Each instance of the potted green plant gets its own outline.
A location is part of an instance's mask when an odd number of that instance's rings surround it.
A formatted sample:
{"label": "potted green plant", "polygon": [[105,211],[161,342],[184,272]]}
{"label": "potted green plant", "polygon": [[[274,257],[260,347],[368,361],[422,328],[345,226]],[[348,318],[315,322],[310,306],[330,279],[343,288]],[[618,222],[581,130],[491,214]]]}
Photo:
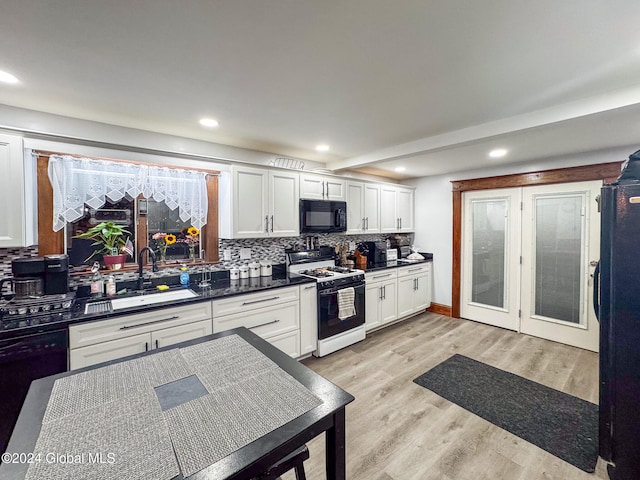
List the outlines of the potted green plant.
{"label": "potted green plant", "polygon": [[126,261],[127,254],[121,254],[120,250],[126,244],[125,235],[130,235],[130,232],[124,229],[123,227],[112,222],[102,222],[89,229],[83,233],[75,236],[77,238],[94,240],[93,246],[98,247],[87,259],[87,260],[98,254],[102,254],[104,263],[107,268],[114,269],[119,269]]}

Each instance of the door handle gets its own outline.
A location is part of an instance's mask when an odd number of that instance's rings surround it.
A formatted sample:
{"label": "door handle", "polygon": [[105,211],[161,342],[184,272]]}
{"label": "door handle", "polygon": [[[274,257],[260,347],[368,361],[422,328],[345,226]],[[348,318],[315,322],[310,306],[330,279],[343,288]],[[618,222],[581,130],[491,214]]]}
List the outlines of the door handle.
{"label": "door handle", "polygon": [[386,286],[382,286],[383,292],[383,300],[387,299],[386,298]]}
{"label": "door handle", "polygon": [[599,322],[600,311],[599,313],[599,296],[600,266],[600,262],[596,262],[596,267],[593,276],[594,280],[593,287],[593,306],[596,318]]}
{"label": "door handle", "polygon": [[148,342],[145,342],[145,352],[149,351],[149,346]]}
{"label": "door handle", "polygon": [[275,216],[271,215],[271,230],[272,234],[274,230],[274,217]]}
{"label": "door handle", "polygon": [[597,266],[599,262],[595,260],[590,261],[590,266],[595,267]]}
{"label": "door handle", "polygon": [[320,182],[322,183],[322,196],[324,199],[325,195],[325,181]]}
{"label": "door handle", "polygon": [[158,349],[159,347],[159,341],[157,338],[155,341],[155,348]]}
{"label": "door handle", "polygon": [[265,216],[265,232],[267,232],[268,234],[269,230],[268,216],[269,215]]}
{"label": "door handle", "polygon": [[379,287],[379,300],[382,300],[383,299],[382,292],[382,287],[383,286]]}
{"label": "door handle", "polygon": [[402,218],[398,219],[400,220],[400,229],[402,229]]}
{"label": "door handle", "polygon": [[366,218],[362,218],[362,229],[363,231],[366,230]]}
{"label": "door handle", "polygon": [[368,224],[368,217],[366,217],[366,230],[367,230],[369,229]]}

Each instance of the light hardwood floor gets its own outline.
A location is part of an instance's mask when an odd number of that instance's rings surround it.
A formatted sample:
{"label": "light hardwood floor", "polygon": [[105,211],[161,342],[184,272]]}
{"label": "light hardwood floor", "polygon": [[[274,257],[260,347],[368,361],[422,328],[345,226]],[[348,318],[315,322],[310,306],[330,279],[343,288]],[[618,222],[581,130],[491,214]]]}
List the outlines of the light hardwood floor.
{"label": "light hardwood floor", "polygon": [[[456,352],[595,403],[598,399],[598,356],[594,353],[470,321],[426,313],[368,335],[366,340],[321,359],[311,358],[302,361],[309,367],[354,395],[356,400],[347,407],[347,479],[352,480],[583,480],[608,479],[604,462],[599,460],[595,474],[588,474],[529,443],[445,400],[428,390],[413,383],[413,379]],[[324,480],[324,435],[308,443],[311,455],[304,465],[309,480]],[[290,471],[282,479],[292,480],[296,477]]]}

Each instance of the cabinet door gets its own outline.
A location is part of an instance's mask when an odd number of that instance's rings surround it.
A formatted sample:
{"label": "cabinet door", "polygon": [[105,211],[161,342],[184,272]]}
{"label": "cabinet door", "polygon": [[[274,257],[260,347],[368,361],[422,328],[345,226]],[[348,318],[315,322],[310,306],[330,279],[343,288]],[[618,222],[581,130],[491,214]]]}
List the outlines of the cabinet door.
{"label": "cabinet door", "polygon": [[397,284],[396,279],[392,281],[384,282],[382,285],[383,290],[381,303],[380,304],[380,318],[381,324],[385,324],[395,320],[398,318],[397,309]]}
{"label": "cabinet door", "polygon": [[275,347],[279,349],[293,358],[297,358],[301,356],[300,350],[300,337],[298,330],[265,339]]}
{"label": "cabinet door", "polygon": [[151,348],[151,337],[149,333],[145,333],[128,337],[70,350],[70,369],[72,370],[89,366],[135,354],[141,353],[147,351]]}
{"label": "cabinet door", "polygon": [[325,194],[326,189],[325,178],[319,175],[307,174],[300,174],[300,198],[307,199],[323,200],[326,199]]}
{"label": "cabinet door", "polygon": [[270,171],[269,176],[269,235],[274,237],[299,236],[300,232],[299,227],[299,177],[297,173],[280,171]]}
{"label": "cabinet door", "polygon": [[258,238],[268,236],[267,228],[268,214],[268,170],[243,167],[233,169],[233,212],[234,238]]}
{"label": "cabinet door", "polygon": [[151,332],[151,336],[152,348],[159,348],[198,338],[212,334],[212,320],[205,320]]}
{"label": "cabinet door", "polygon": [[342,201],[346,201],[346,184],[345,180],[340,179],[332,177],[327,177],[324,179],[325,185],[325,200]]}
{"label": "cabinet door", "polygon": [[423,311],[429,307],[431,303],[431,293],[430,275],[428,273],[416,277],[415,303],[415,311]]}
{"label": "cabinet door", "polygon": [[403,277],[399,277],[397,283],[398,288],[397,293],[397,315],[399,319],[412,314],[415,310],[415,281],[416,276],[411,276]]}
{"label": "cabinet door", "polygon": [[317,291],[316,284],[300,285],[300,336],[301,342],[300,351],[300,355],[304,355],[315,351],[317,347]]}
{"label": "cabinet door", "polygon": [[347,182],[347,230],[346,234],[362,234],[366,227],[365,214],[365,207],[363,202],[364,198],[364,194],[365,184],[357,182]]}
{"label": "cabinet door", "polygon": [[20,247],[25,246],[25,209],[24,201],[25,197],[24,186],[24,172],[22,142],[20,137],[0,134],[0,168],[3,172],[0,176],[0,199],[3,205],[2,221],[0,223],[0,247]]}
{"label": "cabinet door", "polygon": [[[381,205],[380,200],[380,187],[375,184],[364,184],[364,199],[363,201],[364,207],[365,227],[366,233],[376,233],[380,232],[380,209]],[[349,205],[347,202],[347,208]]]}
{"label": "cabinet door", "polygon": [[397,215],[400,220],[400,227],[399,231],[404,232],[410,232],[414,231],[414,190],[399,188],[397,195]]}
{"label": "cabinet door", "polygon": [[397,215],[397,191],[396,187],[388,186],[380,186],[380,232],[397,232],[399,228],[399,218]]}
{"label": "cabinet door", "polygon": [[381,283],[377,282],[372,284],[366,284],[365,293],[365,329],[368,331],[378,327],[381,325],[380,316],[380,307],[382,292],[381,288]]}

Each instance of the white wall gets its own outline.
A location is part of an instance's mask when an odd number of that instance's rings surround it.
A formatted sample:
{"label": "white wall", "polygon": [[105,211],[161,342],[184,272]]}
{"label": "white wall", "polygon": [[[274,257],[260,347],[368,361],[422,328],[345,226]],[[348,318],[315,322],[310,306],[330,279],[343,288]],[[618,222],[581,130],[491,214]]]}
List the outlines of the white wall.
{"label": "white wall", "polygon": [[584,165],[622,161],[635,151],[634,147],[629,147],[554,158],[508,166],[499,166],[438,176],[420,178],[403,182],[416,187],[415,201],[416,219],[415,217],[416,230],[414,244],[420,246],[421,251],[433,252],[434,256],[433,268],[434,282],[433,302],[451,307],[452,289],[452,190],[451,181],[495,176]]}
{"label": "white wall", "polygon": [[[61,153],[74,153],[97,156],[110,156],[103,152],[124,151],[131,152],[127,159],[121,155],[117,158],[145,161],[143,158],[131,158],[134,153],[142,156],[161,155],[172,158],[175,166],[175,158],[191,157],[191,160],[208,163],[223,163],[235,162],[265,165],[280,155],[224,145],[216,143],[84,120],[0,104],[0,129],[22,135],[25,139],[25,148],[45,149],[53,143],[52,150],[57,145]],[[325,164],[304,159],[305,169],[324,168]],[[216,168],[216,166],[199,164],[200,168]],[[93,148],[104,153],[90,153],[89,148]],[[178,166],[188,166],[188,158],[184,163],[180,162]]]}

